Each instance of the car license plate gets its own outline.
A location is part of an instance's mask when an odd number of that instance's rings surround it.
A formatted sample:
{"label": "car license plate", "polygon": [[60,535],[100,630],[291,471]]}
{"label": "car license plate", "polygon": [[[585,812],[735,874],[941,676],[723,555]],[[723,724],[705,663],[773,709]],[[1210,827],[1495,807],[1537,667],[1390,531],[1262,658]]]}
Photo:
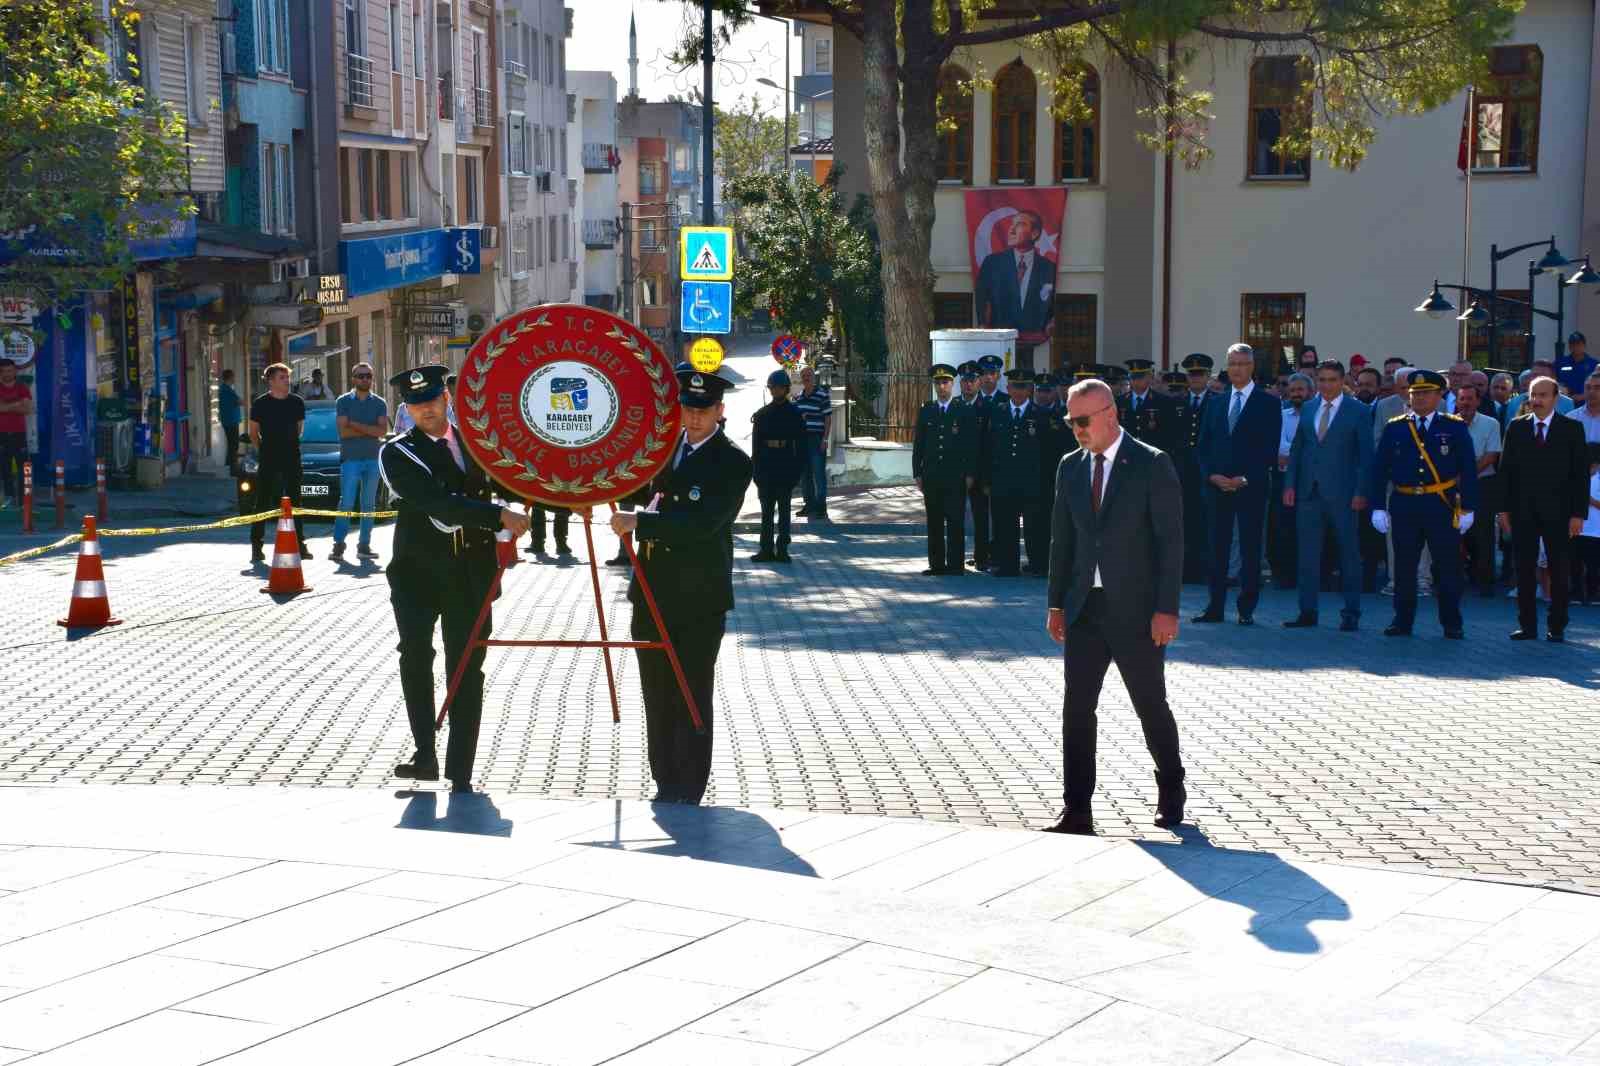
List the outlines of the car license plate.
{"label": "car license plate", "polygon": [[301,490],[302,496],[326,496],[330,495],[330,487],[326,485],[316,484],[312,485],[302,485]]}

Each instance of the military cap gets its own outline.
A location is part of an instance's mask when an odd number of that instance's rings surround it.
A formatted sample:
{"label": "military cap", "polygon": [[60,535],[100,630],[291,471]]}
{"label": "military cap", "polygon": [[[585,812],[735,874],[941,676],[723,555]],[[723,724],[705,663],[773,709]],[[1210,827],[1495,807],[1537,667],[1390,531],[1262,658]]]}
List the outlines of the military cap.
{"label": "military cap", "polygon": [[1446,387],[1446,380],[1443,374],[1433,370],[1419,369],[1412,374],[1408,379],[1407,385],[1410,390],[1428,390],[1441,391]]}
{"label": "military cap", "polygon": [[1073,379],[1080,381],[1095,378],[1102,378],[1103,374],[1103,368],[1096,364],[1080,364],[1073,370]]}
{"label": "military cap", "polygon": [[1182,370],[1175,369],[1167,371],[1163,375],[1163,379],[1166,384],[1173,385],[1181,385],[1186,383],[1187,377],[1186,373]]}
{"label": "military cap", "polygon": [[441,364],[427,364],[395,374],[389,380],[389,384],[398,390],[402,403],[424,403],[439,397],[447,388],[448,368]]}
{"label": "military cap", "polygon": [[1128,376],[1128,372],[1122,367],[1106,365],[1099,368],[1104,374],[1106,382],[1115,384],[1127,380]]}
{"label": "military cap", "polygon": [[957,373],[956,368],[947,363],[942,362],[938,362],[933,364],[930,370],[930,377],[934,380],[953,380]]}
{"label": "military cap", "polygon": [[1008,385],[1025,386],[1034,384],[1034,374],[1029,368],[1017,367],[1006,373]]}
{"label": "military cap", "polygon": [[767,386],[770,388],[778,387],[787,388],[791,386],[792,382],[787,372],[781,368],[771,373],[767,380]]}
{"label": "military cap", "polygon": [[1052,389],[1058,387],[1061,383],[1057,376],[1049,371],[1038,373],[1034,381],[1035,388]]}
{"label": "military cap", "polygon": [[1180,367],[1187,372],[1210,371],[1215,365],[1212,357],[1204,353],[1192,353],[1184,358]]}
{"label": "military cap", "polygon": [[715,373],[699,372],[686,362],[680,362],[675,369],[680,388],[679,400],[683,406],[693,408],[710,408],[721,402],[724,392],[733,387],[733,383]]}
{"label": "military cap", "polygon": [[1127,359],[1124,364],[1127,374],[1131,377],[1138,377],[1148,374],[1153,370],[1154,364],[1153,360],[1146,358]]}
{"label": "military cap", "polygon": [[975,380],[979,375],[979,370],[975,361],[968,361],[961,363],[957,369],[958,376],[965,380]]}
{"label": "military cap", "polygon": [[981,373],[992,373],[1001,371],[1004,367],[1003,360],[998,356],[990,354],[980,357],[977,361],[977,367]]}

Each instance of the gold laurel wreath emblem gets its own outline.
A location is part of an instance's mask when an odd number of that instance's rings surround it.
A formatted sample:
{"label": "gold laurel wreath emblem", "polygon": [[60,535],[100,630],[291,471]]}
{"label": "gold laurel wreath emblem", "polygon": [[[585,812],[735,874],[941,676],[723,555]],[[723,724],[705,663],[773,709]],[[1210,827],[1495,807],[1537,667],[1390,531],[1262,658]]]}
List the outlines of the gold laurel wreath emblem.
{"label": "gold laurel wreath emblem", "polygon": [[516,327],[503,330],[466,369],[463,376],[466,387],[464,402],[470,413],[466,421],[481,437],[481,446],[498,456],[491,465],[497,468],[522,468],[513,475],[515,480],[542,487],[552,493],[566,495],[583,495],[617,488],[619,482],[638,481],[651,462],[648,458],[668,446],[665,437],[669,427],[671,379],[651,359],[648,352],[628,334],[614,326],[605,335],[617,341],[637,359],[652,382],[655,416],[652,430],[645,435],[640,453],[623,460],[613,468],[602,467],[586,478],[564,479],[557,476],[543,476],[529,461],[520,459],[498,439],[498,434],[489,429],[490,419],[484,412],[488,404],[484,389],[490,369],[516,338],[538,327],[550,327],[549,314],[541,314],[536,320],[519,322]]}

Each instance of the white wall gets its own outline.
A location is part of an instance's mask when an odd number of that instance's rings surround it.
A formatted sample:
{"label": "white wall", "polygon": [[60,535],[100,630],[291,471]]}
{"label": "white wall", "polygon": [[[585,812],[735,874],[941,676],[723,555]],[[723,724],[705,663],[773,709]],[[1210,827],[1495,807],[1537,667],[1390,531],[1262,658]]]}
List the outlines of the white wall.
{"label": "white wall", "polygon": [[[569,170],[579,177],[581,184],[575,236],[578,248],[582,249],[582,219],[614,219],[621,213],[617,173],[583,173],[581,154],[584,142],[617,145],[617,82],[608,71],[575,71],[569,73],[569,85],[579,98],[579,133],[569,133]],[[574,297],[575,302],[583,302],[586,294],[616,294],[620,277],[620,260],[615,246],[605,249],[584,249],[579,280]]]}

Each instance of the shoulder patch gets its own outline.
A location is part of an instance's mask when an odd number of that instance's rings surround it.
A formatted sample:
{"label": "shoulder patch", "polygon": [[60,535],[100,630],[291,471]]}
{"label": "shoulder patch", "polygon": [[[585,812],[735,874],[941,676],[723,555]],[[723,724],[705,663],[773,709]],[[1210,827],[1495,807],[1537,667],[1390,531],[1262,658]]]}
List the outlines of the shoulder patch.
{"label": "shoulder patch", "polygon": [[1447,412],[1438,412],[1445,418],[1457,422],[1465,422],[1458,415]]}
{"label": "shoulder patch", "polygon": [[1410,416],[1405,414],[1401,414],[1393,417],[1387,421],[1391,424],[1406,421]]}

